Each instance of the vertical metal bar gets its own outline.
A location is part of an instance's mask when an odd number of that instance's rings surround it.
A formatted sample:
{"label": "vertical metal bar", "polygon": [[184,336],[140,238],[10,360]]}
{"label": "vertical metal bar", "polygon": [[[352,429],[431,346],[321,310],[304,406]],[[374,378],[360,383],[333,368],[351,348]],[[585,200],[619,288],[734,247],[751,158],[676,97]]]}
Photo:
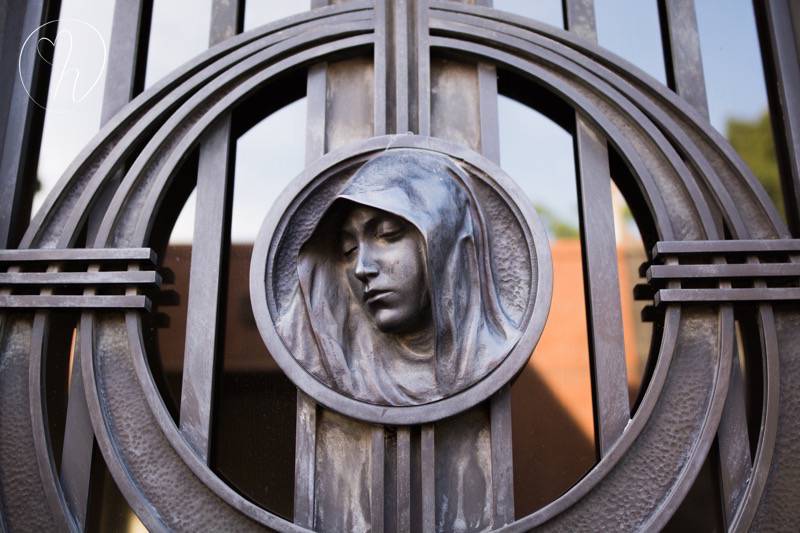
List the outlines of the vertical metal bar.
{"label": "vertical metal bar", "polygon": [[309,163],[322,156],[326,151],[325,139],[326,123],[326,103],[327,81],[326,71],[328,66],[324,63],[312,65],[309,69],[307,85],[307,115],[306,162]]}
{"label": "vertical metal bar", "polygon": [[[92,357],[92,339],[80,339],[72,365],[72,379],[70,384],[60,473],[66,499],[72,506],[77,518],[84,524],[90,487],[94,457],[99,453],[94,443],[93,430],[88,422],[89,418],[80,370],[80,357]],[[103,101],[101,112],[101,124],[106,122],[133,97],[136,91],[137,73],[145,59],[142,55],[142,39],[147,40],[150,21],[150,0],[133,0],[115,4]],[[105,212],[105,208],[118,183],[118,176],[106,188],[89,217],[86,240],[91,241]],[[98,271],[99,267],[92,265],[89,270]]]}
{"label": "vertical metal bar", "polygon": [[370,503],[371,507],[370,511],[371,531],[377,533],[382,533],[384,530],[384,475],[385,453],[385,441],[384,428],[381,426],[373,426],[371,436],[371,492]]}
{"label": "vertical metal bar", "polygon": [[[312,398],[297,390],[295,473],[294,506],[294,523],[309,528],[314,528],[315,504],[317,406]],[[308,164],[325,154],[326,148],[325,134],[326,128],[327,74],[327,63],[321,63],[310,66],[307,81],[307,113],[305,159]],[[316,0],[311,7],[319,7],[327,3],[323,1]]]}
{"label": "vertical metal bar", "polygon": [[373,131],[374,136],[386,135],[389,131],[394,131],[394,119],[390,110],[390,101],[394,101],[393,75],[390,79],[390,72],[394,70],[394,56],[391,43],[393,31],[392,24],[392,11],[385,1],[376,1],[374,6],[375,32],[375,39],[373,59],[374,78]]}
{"label": "vertical metal bar", "polygon": [[228,239],[228,225],[233,153],[236,147],[231,142],[231,123],[229,115],[205,135],[200,148],[196,192],[196,212],[190,271],[185,347],[180,409],[180,429],[187,440],[204,460],[208,460],[210,439],[214,378],[219,340],[220,291],[224,249]]}
{"label": "vertical metal bar", "polygon": [[390,96],[388,100],[390,107],[387,113],[387,120],[390,130],[397,133],[411,131],[414,127],[411,109],[415,91],[410,90],[411,78],[410,67],[414,66],[415,62],[411,56],[414,40],[410,33],[410,25],[409,16],[413,14],[413,0],[388,0],[387,14],[389,33],[387,41],[389,52],[386,57],[391,61],[387,66],[387,73],[390,81],[387,88]]}
{"label": "vertical metal bar", "polygon": [[[115,4],[113,18],[101,114],[101,125],[106,123],[143,89],[144,73],[146,66],[152,10],[152,0],[132,0],[128,2],[119,2]],[[124,170],[120,169],[105,185],[89,216],[86,239],[89,244],[93,242],[109,204],[124,174]]]}
{"label": "vertical metal bar", "polygon": [[396,475],[397,479],[396,496],[397,504],[396,531],[399,533],[410,533],[411,529],[411,435],[409,427],[402,427],[397,429],[396,452]]}
{"label": "vertical metal bar", "polygon": [[[738,359],[734,359],[733,363],[728,395],[723,410],[718,432],[720,472],[720,484],[725,522],[730,524],[737,511],[746,487],[752,469],[748,434],[746,404],[745,399],[745,385]],[[735,358],[739,349],[734,341],[732,352]]]}
{"label": "vertical metal bar", "polygon": [[[593,389],[597,447],[599,456],[604,456],[623,432],[630,418],[617,261],[610,173],[606,140],[583,117],[577,115],[575,131],[575,154],[577,171],[587,308]],[[567,29],[586,39],[596,40],[596,29],[593,0],[565,0],[564,7]]]}
{"label": "vertical metal bar", "polygon": [[314,528],[315,459],[316,441],[317,413],[316,403],[298,389],[297,395],[296,440],[294,503],[294,522],[302,527]]}
{"label": "vertical metal bar", "polygon": [[705,117],[708,117],[708,105],[700,45],[700,39],[695,10],[694,0],[658,0],[662,32],[662,36],[668,85],[686,100]]}
{"label": "vertical metal bar", "polygon": [[435,459],[435,449],[434,426],[431,424],[425,425],[421,428],[420,456],[420,462],[422,467],[421,476],[421,528],[423,533],[432,533],[436,531],[436,522]]}
{"label": "vertical metal bar", "polygon": [[492,479],[494,506],[494,527],[498,528],[503,525],[513,522],[514,518],[512,427],[511,396],[510,385],[506,385],[491,398],[490,405]]}
{"label": "vertical metal bar", "polygon": [[754,7],[757,21],[769,101],[770,112],[778,159],[786,215],[790,230],[794,237],[800,237],[800,51],[798,47],[800,28],[800,8],[788,0],[771,0],[767,2],[754,0]]}
{"label": "vertical metal bar", "polygon": [[375,94],[375,134],[415,132],[424,135],[430,134],[430,100],[429,96],[430,76],[427,16],[427,0],[384,0],[376,3]]}
{"label": "vertical metal bar", "polygon": [[105,124],[136,95],[137,76],[142,64],[146,62],[146,45],[142,49],[142,41],[146,42],[149,38],[150,17],[152,0],[129,0],[115,3],[112,25],[111,39],[109,45],[109,54],[101,114],[101,124]]}
{"label": "vertical metal bar", "polygon": [[586,292],[596,425],[596,438],[600,456],[605,455],[624,430],[629,420],[630,412],[627,383],[614,225],[607,146],[605,140],[581,117],[576,122],[575,142],[584,262],[584,275]]}
{"label": "vertical metal bar", "polygon": [[[211,128],[202,140],[198,165],[196,211],[190,272],[185,348],[180,410],[180,429],[187,440],[205,461],[209,458],[214,380],[219,339],[220,291],[222,280],[224,250],[229,239],[229,221],[235,141],[231,139],[231,118],[227,115]],[[242,21],[241,3],[224,0],[216,0],[212,5],[212,21],[209,40],[211,47],[238,32]]]}
{"label": "vertical metal bar", "polygon": [[[510,386],[505,386],[490,399],[490,417],[492,489],[494,508],[493,527],[497,528],[514,521],[514,504],[511,394]],[[477,63],[479,116],[480,122],[480,150],[483,155],[496,163],[500,164],[499,126],[497,80],[497,71],[493,65],[486,63]],[[482,0],[480,4],[489,7],[493,4],[492,0]]]}
{"label": "vertical metal bar", "polygon": [[[700,44],[699,32],[695,10],[694,0],[659,0],[659,9],[668,85],[707,119],[709,114]],[[719,452],[718,458],[723,509],[726,523],[730,523],[734,516],[751,472],[751,462],[747,426],[745,398],[745,386],[739,365],[737,344],[733,341],[731,352],[733,359],[728,395],[724,406],[717,437]],[[721,213],[715,213],[715,218],[720,229],[723,227]],[[730,287],[730,281],[722,281],[719,287]]]}
{"label": "vertical metal bar", "polygon": [[2,36],[2,55],[0,59],[0,116],[6,117],[4,126],[0,132],[0,206],[0,248],[15,247],[29,220],[31,203],[40,148],[40,144],[51,69],[49,64],[38,55],[38,41],[42,38],[48,38],[55,42],[58,22],[49,23],[38,33],[40,26],[48,21],[57,19],[61,1],[31,0],[23,6],[7,7],[5,23]]}
{"label": "vertical metal bar", "polygon": [[[231,117],[227,116],[209,130],[201,143],[197,179],[196,212],[191,261],[184,361],[180,410],[180,429],[187,440],[204,460],[208,461],[209,453],[214,382],[219,336],[220,287],[222,280],[224,249],[229,239],[229,221],[235,141],[231,140]],[[213,45],[237,32],[241,21],[241,6],[239,2],[216,0],[213,4],[209,44]]]}
{"label": "vertical metal bar", "polygon": [[496,163],[500,162],[499,130],[498,113],[497,73],[495,66],[485,63],[478,63],[478,83],[481,133],[480,138],[480,151],[486,157]]}
{"label": "vertical metal bar", "polygon": [[565,28],[581,38],[593,43],[597,42],[596,20],[594,6],[594,0],[562,0]]}
{"label": "vertical metal bar", "polygon": [[[60,476],[66,499],[78,524],[83,527],[86,523],[86,514],[88,509],[89,483],[92,468],[93,456],[98,451],[94,451],[94,436],[88,411],[85,404],[84,387],[81,369],[81,358],[92,353],[93,339],[78,336],[73,359],[73,368],[69,391],[69,399],[67,409],[68,433],[66,433],[63,446]],[[78,394],[83,401],[76,400]]]}
{"label": "vertical metal bar", "polygon": [[415,0],[413,8],[414,24],[413,30],[415,37],[415,42],[413,46],[415,50],[415,61],[412,66],[413,74],[413,82],[412,89],[415,95],[416,127],[414,131],[420,135],[430,135],[431,127],[430,76],[430,63],[429,28],[428,19],[429,15],[428,6],[428,0]]}

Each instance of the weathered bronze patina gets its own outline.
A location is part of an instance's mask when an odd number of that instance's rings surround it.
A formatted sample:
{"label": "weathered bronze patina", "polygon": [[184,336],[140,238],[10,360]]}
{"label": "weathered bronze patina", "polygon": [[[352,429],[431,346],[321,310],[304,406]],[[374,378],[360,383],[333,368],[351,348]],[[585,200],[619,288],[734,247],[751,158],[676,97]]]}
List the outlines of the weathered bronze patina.
{"label": "weathered bronze patina", "polygon": [[492,271],[485,217],[465,172],[446,156],[423,150],[391,150],[368,161],[350,178],[328,207],[308,240],[302,245],[297,262],[298,284],[290,305],[279,318],[278,331],[292,353],[316,379],[353,398],[384,405],[412,405],[435,401],[470,386],[488,374],[506,356],[519,339],[520,330],[500,305]]}
{"label": "weathered bronze patina", "polygon": [[[545,319],[550,293],[549,252],[543,232],[523,194],[504,190],[515,185],[502,172],[478,155],[437,140],[410,135],[377,138],[325,160],[299,177],[267,219],[254,251],[251,272],[251,299],[262,336],[279,364],[300,388],[322,403],[351,416],[374,422],[417,423],[441,418],[464,409],[463,399],[476,404],[506,383],[530,356]],[[461,394],[468,395],[450,408],[441,401]],[[494,376],[489,385],[472,391],[488,375]],[[473,163],[458,159],[471,156]],[[507,371],[493,372],[504,365]]]}

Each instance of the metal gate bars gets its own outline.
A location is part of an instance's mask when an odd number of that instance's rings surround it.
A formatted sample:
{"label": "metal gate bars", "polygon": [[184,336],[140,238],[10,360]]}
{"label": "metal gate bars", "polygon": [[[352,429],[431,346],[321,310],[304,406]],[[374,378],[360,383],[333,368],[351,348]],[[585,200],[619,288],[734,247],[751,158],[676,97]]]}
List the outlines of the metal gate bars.
{"label": "metal gate bars", "polygon": [[[222,41],[133,100],[109,121],[72,164],[29,227],[18,249],[0,251],[3,316],[0,346],[0,497],[4,529],[84,529],[88,480],[87,442],[94,436],[121,492],[148,529],[303,530],[326,527],[323,509],[345,509],[335,492],[323,492],[325,425],[344,427],[363,440],[369,464],[364,528],[375,531],[446,530],[457,528],[437,496],[447,490],[436,473],[466,424],[450,434],[444,416],[459,415],[493,393],[479,418],[490,438],[480,445],[490,454],[490,480],[483,498],[491,507],[478,525],[503,530],[649,530],[662,527],[685,497],[716,437],[719,442],[727,526],[732,530],[790,528],[800,524],[797,405],[800,400],[800,315],[797,308],[798,246],[760,186],[729,145],[705,121],[694,86],[681,76],[698,65],[673,64],[678,89],[688,101],[590,42],[594,32],[591,2],[566,2],[570,33],[487,8],[444,2],[390,0],[376,3],[356,1],[316,9]],[[245,499],[210,469],[207,461],[215,334],[215,319],[229,175],[227,147],[235,114],[250,113],[249,124],[305,94],[309,97],[309,171],[293,185],[299,191],[322,171],[361,156],[396,149],[437,150],[478,175],[502,173],[489,162],[498,158],[495,99],[498,90],[559,119],[575,136],[600,461],[567,493],[529,516],[515,516],[509,482],[512,471],[506,383],[469,385],[462,408],[430,409],[422,417],[387,408],[384,417],[299,395],[294,521],[283,519]],[[208,216],[195,229],[206,244],[194,251],[210,260],[192,264],[187,357],[179,428],[166,410],[148,365],[141,320],[159,280],[156,241],[158,216],[176,208],[164,200],[196,164],[198,199]],[[650,312],[657,324],[652,375],[633,417],[627,399],[619,306],[610,191],[611,175],[631,207],[651,251],[639,297],[654,300]],[[81,310],[72,379],[65,454],[57,471],[43,388],[53,309]],[[761,368],[763,405],[755,450],[750,450],[742,398],[745,393],[735,348],[735,305],[744,302],[754,314],[743,334],[758,336],[759,353],[745,355]],[[444,59],[470,65],[476,84],[463,115],[452,112],[457,99],[437,77],[460,76],[439,62]],[[342,116],[367,105],[370,123],[355,123]],[[347,75],[366,75],[369,99]],[[79,245],[87,224],[92,226],[85,249]],[[386,461],[393,461],[394,477],[384,477]],[[385,446],[388,430],[397,438],[391,449]],[[338,410],[362,420],[342,421]]]}

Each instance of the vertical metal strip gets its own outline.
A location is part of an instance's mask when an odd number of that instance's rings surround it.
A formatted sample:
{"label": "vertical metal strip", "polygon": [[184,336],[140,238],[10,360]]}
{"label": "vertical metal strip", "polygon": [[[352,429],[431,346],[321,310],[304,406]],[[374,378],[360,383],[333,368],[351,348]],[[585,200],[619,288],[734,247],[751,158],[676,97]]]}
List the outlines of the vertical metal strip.
{"label": "vertical metal strip", "polygon": [[435,449],[435,442],[434,427],[432,423],[421,427],[420,446],[421,480],[421,529],[423,533],[432,533],[436,531],[436,500]]}
{"label": "vertical metal strip", "polygon": [[[196,213],[192,248],[184,360],[180,409],[180,430],[201,458],[208,461],[210,448],[214,381],[219,338],[220,290],[224,268],[223,257],[229,238],[229,219],[235,148],[235,141],[231,139],[231,119],[229,115],[223,118],[208,131],[201,142],[196,187]],[[237,32],[241,19],[241,3],[217,0],[213,4],[209,44],[213,45]]]}
{"label": "vertical metal strip", "polygon": [[744,379],[736,356],[740,348],[734,340],[732,352],[734,358],[728,393],[723,410],[718,431],[720,483],[723,510],[726,524],[731,524],[740,504],[752,470],[748,432],[745,396],[746,392]]}
{"label": "vertical metal strip", "polygon": [[[496,528],[514,521],[513,451],[512,442],[511,386],[505,386],[490,399],[491,464],[492,480],[492,492],[494,507],[493,526]],[[498,110],[497,71],[493,65],[486,63],[477,63],[478,87],[478,98],[480,125],[480,150],[484,156],[496,163],[500,163],[499,125]],[[483,0],[479,3],[490,8],[493,4],[492,0]]]}
{"label": "vertical metal strip", "polygon": [[315,459],[317,416],[317,410],[316,403],[298,389],[297,396],[295,477],[294,496],[294,522],[302,527],[314,528]]}
{"label": "vertical metal strip", "polygon": [[[587,309],[596,430],[595,434],[599,456],[604,456],[621,435],[630,418],[617,261],[610,173],[606,140],[581,116],[577,114],[575,130],[575,155],[577,172]],[[593,0],[565,0],[564,11],[568,29],[583,38],[596,41],[596,27]]]}
{"label": "vertical metal strip", "polygon": [[[101,114],[101,125],[106,123],[143,89],[152,12],[152,0],[132,0],[128,2],[115,3]],[[107,208],[124,174],[124,169],[119,169],[105,184],[89,215],[86,243],[93,243]]]}
{"label": "vertical metal strip", "polygon": [[370,469],[371,475],[370,507],[371,532],[378,533],[383,533],[384,529],[384,475],[385,453],[385,441],[384,428],[381,426],[373,426],[371,434],[371,465]]}
{"label": "vertical metal strip", "polygon": [[788,0],[771,0],[767,2],[754,2],[769,100],[770,113],[778,158],[785,210],[790,230],[794,237],[800,237],[800,48],[800,7]]}
{"label": "vertical metal strip", "polygon": [[151,0],[129,0],[115,3],[109,47],[109,53],[101,114],[101,124],[105,124],[136,95],[137,74],[146,60],[146,54],[142,55],[142,42],[149,39]]}
{"label": "vertical metal strip", "polygon": [[[17,246],[19,237],[28,224],[40,149],[51,70],[52,57],[42,59],[38,46],[40,39],[56,40],[60,0],[33,0],[21,5],[7,6],[3,10],[0,63],[0,114],[6,117],[4,126],[0,131],[0,242],[0,248],[11,248]],[[39,472],[28,471],[28,461],[15,462],[17,453],[6,454],[4,465],[41,480],[41,486],[51,504],[52,516],[36,517],[40,525],[48,524],[54,527],[69,527],[74,526],[64,514],[63,494],[52,494],[58,487],[46,424],[47,410],[45,391],[31,388],[33,373],[44,374],[49,316],[48,312],[37,312],[34,318],[30,337],[33,343],[31,353],[17,360],[21,370],[27,366],[28,378],[24,385],[22,381],[11,383],[11,390],[26,393],[18,396],[18,400],[30,399],[30,413],[16,405],[16,412],[25,413],[25,424],[34,424],[31,442],[16,442],[16,449],[24,450],[24,456],[32,453],[28,445],[35,450]],[[23,513],[18,513],[19,524],[24,525],[37,513],[48,513],[35,502],[30,502]],[[15,526],[9,513],[0,517],[0,531]],[[3,364],[9,373],[14,364],[14,357],[7,354]],[[20,420],[9,414],[3,422],[8,428]],[[8,326],[6,317],[0,325],[0,340],[5,332]],[[58,500],[60,509],[53,509],[52,504]]]}
{"label": "vertical metal strip", "polygon": [[390,82],[388,88],[389,98],[387,102],[389,106],[387,113],[387,121],[391,132],[402,133],[415,129],[412,110],[412,103],[415,99],[414,92],[410,90],[412,76],[409,70],[415,66],[413,54],[414,39],[410,32],[413,22],[408,19],[414,15],[414,0],[387,0],[388,37],[387,42],[391,62],[387,67],[387,72]]}
{"label": "vertical metal strip", "polygon": [[568,30],[584,40],[597,44],[597,39],[596,20],[594,6],[594,0],[562,0],[565,26]]}
{"label": "vertical metal strip", "polygon": [[492,482],[494,506],[494,527],[498,528],[514,521],[514,503],[512,429],[511,394],[510,385],[506,385],[490,399],[490,408],[492,475]]}
{"label": "vertical metal strip", "polygon": [[478,83],[480,114],[480,125],[481,129],[480,140],[481,153],[495,163],[500,163],[499,129],[498,114],[497,72],[493,65],[485,63],[478,63]]}
{"label": "vertical metal strip", "polygon": [[429,15],[428,0],[415,0],[413,8],[414,23],[413,25],[415,57],[415,63],[412,67],[413,75],[413,86],[415,97],[416,128],[414,131],[420,135],[430,135],[431,127],[430,76],[430,54]]}
{"label": "vertical metal strip", "polygon": [[[81,374],[80,358],[92,356],[93,339],[84,336],[77,347],[72,366],[72,378],[69,391],[60,476],[66,498],[80,524],[85,524],[92,472],[93,457],[99,453],[94,443],[94,435],[90,423]],[[107,123],[135,94],[140,70],[143,62],[141,41],[149,37],[151,0],[133,0],[115,4],[103,101],[101,112],[101,124]],[[120,178],[116,176],[107,186],[90,213],[87,229],[87,241],[91,242]],[[98,265],[90,265],[89,271],[99,271]],[[95,289],[87,289],[86,294],[93,294]]]}
{"label": "vertical metal strip", "polygon": [[180,407],[180,430],[201,458],[207,461],[209,456],[214,378],[219,340],[220,291],[224,249],[228,239],[228,225],[233,153],[236,147],[230,142],[231,125],[229,115],[207,133],[201,142],[196,189],[196,213],[191,258],[184,359]]}
{"label": "vertical metal strip", "polygon": [[680,95],[705,117],[709,114],[698,26],[696,17],[694,0],[658,0],[662,36],[668,85]]}
{"label": "vertical metal strip", "polygon": [[412,132],[428,136],[430,129],[430,70],[426,0],[383,0],[376,3],[375,88],[375,135]]}
{"label": "vertical metal strip", "polygon": [[326,117],[327,67],[325,63],[312,65],[309,69],[307,84],[307,130],[305,154],[306,163],[309,163],[322,156],[326,151],[325,137],[326,125]]}
{"label": "vertical metal strip", "polygon": [[402,427],[397,429],[396,452],[396,475],[397,479],[396,494],[396,531],[399,533],[411,533],[411,458],[411,430],[407,427]]}
{"label": "vertical metal strip", "polygon": [[0,67],[3,74],[0,84],[0,115],[7,117],[1,133],[0,174],[0,248],[15,247],[29,220],[36,168],[38,161],[45,109],[49,86],[50,66],[38,56],[38,39],[45,38],[55,41],[58,23],[54,22],[44,27],[40,33],[35,33],[41,25],[50,20],[56,20],[61,1],[30,0],[23,6],[8,6],[2,36],[2,53]]}
{"label": "vertical metal strip", "polygon": [[373,133],[376,136],[384,135],[394,128],[390,123],[389,110],[390,91],[389,86],[392,82],[389,77],[389,73],[392,69],[393,59],[390,49],[391,31],[392,33],[390,8],[385,1],[376,1],[374,9],[375,31],[373,54],[374,84]]}
{"label": "vertical metal strip", "polygon": [[[81,358],[92,353],[93,345],[92,335],[79,335],[75,347],[72,376],[70,384],[67,418],[70,438],[65,435],[60,476],[66,499],[76,520],[81,527],[85,527],[89,493],[89,483],[93,460],[94,436],[86,403],[81,365]],[[74,395],[79,395],[83,401],[75,401]]]}
{"label": "vertical metal strip", "polygon": [[[702,115],[707,118],[709,114],[698,28],[694,0],[658,0],[668,84],[674,90]],[[746,390],[737,356],[739,347],[732,341],[730,354],[722,353],[733,358],[730,384],[717,435],[719,454],[720,485],[725,523],[730,524],[737,510],[751,473],[751,461],[747,425],[745,398]],[[714,212],[718,226],[722,229],[722,218],[720,212]],[[730,281],[720,282],[720,288],[730,287]],[[724,316],[731,316],[731,309],[726,309]]]}
{"label": "vertical metal strip", "polygon": [[[314,528],[315,506],[316,455],[317,438],[317,403],[298,389],[297,398],[295,439],[294,512],[293,521],[298,525],[309,528]],[[326,153],[327,63],[319,63],[309,67],[307,78],[306,106],[307,104],[305,156],[306,163],[310,163]],[[312,0],[311,8],[326,6],[327,0]]]}

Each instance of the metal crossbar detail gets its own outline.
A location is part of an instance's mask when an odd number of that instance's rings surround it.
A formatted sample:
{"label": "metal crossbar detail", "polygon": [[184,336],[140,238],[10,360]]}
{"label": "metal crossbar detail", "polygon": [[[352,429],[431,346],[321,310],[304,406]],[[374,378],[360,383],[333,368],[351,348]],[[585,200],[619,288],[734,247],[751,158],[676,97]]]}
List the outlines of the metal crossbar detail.
{"label": "metal crossbar detail", "polygon": [[[653,262],[663,262],[672,258],[673,264],[657,264],[645,263],[640,271],[647,279],[649,285],[638,285],[634,294],[637,299],[653,299],[655,306],[665,303],[775,302],[800,300],[800,288],[794,286],[768,287],[764,282],[768,280],[795,284],[800,278],[800,264],[789,260],[777,263],[776,259],[797,254],[800,250],[800,239],[778,239],[772,240],[660,241],[652,248]],[[727,280],[751,284],[751,287],[667,287],[668,282],[673,281],[709,283],[709,282]],[[691,264],[674,264],[680,259],[705,260],[709,263]],[[733,257],[745,258],[746,263],[724,263],[725,259]],[[773,262],[758,262],[766,258]]]}
{"label": "metal crossbar detail", "polygon": [[155,265],[157,257],[154,251],[149,248],[80,248],[58,249],[43,248],[45,249],[12,249],[0,250],[0,263],[7,264],[11,263],[74,262],[83,262],[102,263],[114,261],[141,262]]}
{"label": "metal crossbar detail", "polygon": [[51,308],[74,309],[143,309],[149,311],[151,306],[149,298],[142,295],[132,295],[128,296],[112,295],[78,296],[74,295],[0,295],[0,308],[46,309]]}
{"label": "metal crossbar detail", "polygon": [[686,241],[660,241],[655,244],[652,251],[654,260],[669,255],[712,254],[759,254],[782,253],[800,253],[800,239],[771,239],[769,240],[708,240]]}
{"label": "metal crossbar detail", "polygon": [[18,273],[0,273],[0,286],[39,286],[80,285],[85,286],[114,285],[118,286],[133,285],[160,285],[161,277],[156,271],[123,271],[121,272],[72,272]]}
{"label": "metal crossbar detail", "polygon": [[800,276],[800,264],[792,263],[768,264],[754,263],[746,264],[722,264],[680,265],[653,265],[647,268],[646,275],[648,281],[676,279],[719,279],[742,278],[788,278]]}
{"label": "metal crossbar detail", "polygon": [[[7,271],[0,273],[0,289],[6,293],[0,296],[0,308],[41,309],[61,308],[66,309],[144,309],[150,311],[151,300],[145,295],[57,294],[9,294],[16,290],[27,287],[52,290],[57,287],[68,287],[74,290],[87,289],[91,290],[101,287],[130,288],[143,287],[158,287],[161,283],[161,275],[154,270],[138,270],[139,267],[156,267],[156,254],[151,248],[118,248],[114,249],[97,248],[73,249],[22,249],[0,250],[0,264],[6,267]],[[75,272],[62,272],[58,270],[65,264],[76,265],[86,265],[89,271]],[[19,271],[30,265],[47,266],[47,272],[29,272]],[[135,269],[125,270],[126,265],[133,265]]]}
{"label": "metal crossbar detail", "polygon": [[800,288],[720,288],[704,289],[688,288],[686,289],[660,289],[654,296],[655,306],[664,303],[704,303],[786,301],[800,300]]}

